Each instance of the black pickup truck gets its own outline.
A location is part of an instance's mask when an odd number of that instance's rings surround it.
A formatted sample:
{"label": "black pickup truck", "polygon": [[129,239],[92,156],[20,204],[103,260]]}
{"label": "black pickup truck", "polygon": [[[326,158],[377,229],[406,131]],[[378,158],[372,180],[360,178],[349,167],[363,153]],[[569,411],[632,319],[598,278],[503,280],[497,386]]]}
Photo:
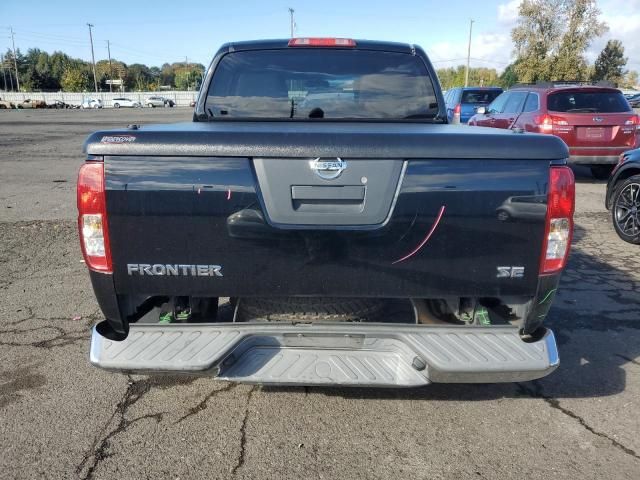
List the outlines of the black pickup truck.
{"label": "black pickup truck", "polygon": [[115,371],[200,373],[227,380],[252,383],[393,386],[415,386],[435,382],[484,382],[533,380],[552,372],[559,362],[554,335],[543,325],[569,252],[573,225],[575,179],[566,164],[568,148],[555,136],[448,125],[440,84],[424,51],[414,45],[332,38],[301,38],[225,44],[215,55],[204,80],[190,124],[139,126],[93,133],[85,142],[86,161],[80,170],[78,182],[79,228],[83,253],[99,305],[106,319],[93,329],[90,354],[92,364]]}

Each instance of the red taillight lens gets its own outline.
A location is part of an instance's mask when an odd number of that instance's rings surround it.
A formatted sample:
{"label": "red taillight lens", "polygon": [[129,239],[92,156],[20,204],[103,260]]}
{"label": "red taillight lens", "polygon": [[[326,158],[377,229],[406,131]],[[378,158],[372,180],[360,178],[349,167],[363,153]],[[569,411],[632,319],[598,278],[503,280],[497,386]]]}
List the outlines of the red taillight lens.
{"label": "red taillight lens", "polygon": [[546,115],[541,115],[534,118],[534,122],[538,127],[539,131],[543,133],[548,133],[552,132],[553,128],[553,120],[550,115],[544,114]]}
{"label": "red taillight lens", "polygon": [[625,125],[635,125],[637,130],[640,130],[640,116],[636,115],[633,115],[631,118],[625,121]]}
{"label": "red taillight lens", "polygon": [[454,115],[460,115],[461,111],[461,104],[457,104],[454,108],[453,111]]}
{"label": "red taillight lens", "polygon": [[337,38],[292,38],[288,43],[288,47],[356,47],[356,43],[353,39]]}
{"label": "red taillight lens", "polygon": [[575,205],[575,181],[573,173],[569,167],[551,167],[550,173],[545,232],[540,270],[541,275],[558,272],[565,266],[568,257],[573,229],[573,216]]}
{"label": "red taillight lens", "polygon": [[570,126],[568,121],[560,117],[546,114],[534,117],[534,122],[537,126],[539,131],[542,133],[551,133],[554,131],[554,127],[559,127],[558,132],[566,132],[571,130],[574,128]]}
{"label": "red taillight lens", "polygon": [[88,267],[93,270],[108,273],[112,273],[112,264],[107,224],[104,179],[104,164],[100,162],[88,162],[81,166],[78,176],[77,190],[78,222],[81,246],[85,261]]}

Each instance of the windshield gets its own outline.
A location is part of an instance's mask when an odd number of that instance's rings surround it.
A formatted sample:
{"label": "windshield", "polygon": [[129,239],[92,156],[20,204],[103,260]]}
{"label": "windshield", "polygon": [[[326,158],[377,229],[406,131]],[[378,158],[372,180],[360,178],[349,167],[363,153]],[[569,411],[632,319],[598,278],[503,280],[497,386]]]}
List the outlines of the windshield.
{"label": "windshield", "polygon": [[491,103],[496,97],[502,93],[502,90],[466,90],[462,92],[462,97],[460,103],[462,104],[483,105],[487,105]]}
{"label": "windshield", "polygon": [[212,118],[275,119],[380,119],[389,120],[412,119],[428,119],[436,116],[438,107],[432,82],[421,59],[411,54],[358,50],[300,49],[287,49],[235,52],[225,55],[217,66],[206,99],[205,110]]}
{"label": "windshield", "polygon": [[548,98],[548,111],[572,113],[615,113],[630,112],[631,109],[621,92],[601,91],[563,91],[550,94]]}

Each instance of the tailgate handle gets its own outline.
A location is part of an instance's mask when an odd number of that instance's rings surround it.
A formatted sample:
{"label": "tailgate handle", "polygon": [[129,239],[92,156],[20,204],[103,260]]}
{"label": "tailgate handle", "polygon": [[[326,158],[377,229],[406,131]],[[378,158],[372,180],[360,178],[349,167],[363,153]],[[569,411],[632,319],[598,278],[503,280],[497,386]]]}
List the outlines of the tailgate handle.
{"label": "tailgate handle", "polygon": [[357,186],[303,186],[295,185],[291,187],[291,196],[292,200],[310,200],[321,201],[325,200],[334,202],[339,201],[351,202],[355,201],[362,202],[365,197],[365,186],[355,185]]}

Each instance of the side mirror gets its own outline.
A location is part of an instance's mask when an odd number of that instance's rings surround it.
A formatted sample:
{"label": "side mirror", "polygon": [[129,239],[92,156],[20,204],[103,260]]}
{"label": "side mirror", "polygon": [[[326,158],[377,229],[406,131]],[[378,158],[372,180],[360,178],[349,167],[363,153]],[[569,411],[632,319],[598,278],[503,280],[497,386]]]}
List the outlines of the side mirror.
{"label": "side mirror", "polygon": [[476,113],[485,115],[487,111],[486,108],[487,107],[482,106],[476,108]]}

